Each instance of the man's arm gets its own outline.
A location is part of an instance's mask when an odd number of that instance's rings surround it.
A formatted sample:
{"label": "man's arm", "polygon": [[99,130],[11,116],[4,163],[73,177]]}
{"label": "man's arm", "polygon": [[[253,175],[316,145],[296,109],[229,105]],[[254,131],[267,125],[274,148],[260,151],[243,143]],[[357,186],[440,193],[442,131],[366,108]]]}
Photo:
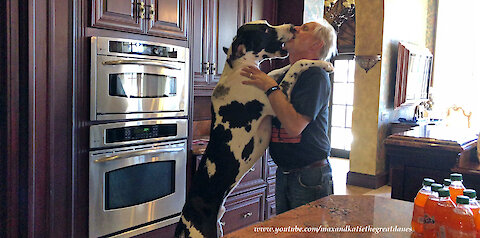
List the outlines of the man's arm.
{"label": "man's arm", "polygon": [[[277,117],[289,135],[293,137],[298,136],[306,127],[310,122],[312,118],[301,114],[296,111],[292,104],[288,101],[286,96],[279,90],[275,90],[268,97],[268,98],[273,109]],[[265,92],[272,87],[277,85],[277,82],[266,74],[255,67],[250,66],[242,69],[241,75],[245,76],[250,78],[251,80],[244,81],[241,83],[248,85],[252,85],[257,87]]]}

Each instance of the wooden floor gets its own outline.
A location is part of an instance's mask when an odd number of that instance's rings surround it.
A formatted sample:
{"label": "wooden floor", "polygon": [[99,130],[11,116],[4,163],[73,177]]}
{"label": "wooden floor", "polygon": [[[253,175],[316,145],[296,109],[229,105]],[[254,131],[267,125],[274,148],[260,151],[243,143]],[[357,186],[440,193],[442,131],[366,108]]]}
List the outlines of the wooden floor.
{"label": "wooden floor", "polygon": [[349,160],[347,159],[332,157],[329,158],[331,164],[333,177],[334,187],[334,195],[370,195],[381,196],[389,198],[391,197],[391,186],[386,185],[377,189],[370,189],[356,186],[348,185],[346,183],[347,174],[349,170]]}

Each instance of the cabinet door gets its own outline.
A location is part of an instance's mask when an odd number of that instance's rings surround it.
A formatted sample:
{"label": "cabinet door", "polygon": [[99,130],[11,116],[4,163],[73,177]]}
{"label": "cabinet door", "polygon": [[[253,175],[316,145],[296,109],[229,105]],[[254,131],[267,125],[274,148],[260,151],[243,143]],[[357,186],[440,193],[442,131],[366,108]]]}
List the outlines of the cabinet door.
{"label": "cabinet door", "polygon": [[[146,15],[151,19],[147,19],[148,25],[147,34],[152,35],[186,40],[186,18],[187,6],[185,0],[146,0],[146,5],[150,6],[146,9],[150,12]],[[150,18],[150,14],[154,13]]]}
{"label": "cabinet door", "polygon": [[139,33],[143,33],[143,28],[144,20],[139,17],[140,4],[144,1],[132,0],[93,0],[92,3],[92,26],[95,27],[105,28],[115,30],[125,31]]}
{"label": "cabinet door", "polygon": [[194,11],[192,20],[194,24],[193,35],[191,37],[193,44],[191,51],[192,67],[193,74],[194,76],[195,94],[198,94],[198,91],[204,88],[208,87],[209,82],[209,78],[208,71],[206,67],[209,62],[209,49],[208,44],[211,40],[211,34],[209,20],[209,0],[193,0],[193,11]]}
{"label": "cabinet door", "polygon": [[240,0],[231,0],[227,1],[217,0],[212,0],[214,13],[212,21],[213,25],[212,32],[214,39],[212,47],[212,55],[211,62],[215,68],[212,80],[212,84],[218,82],[224,68],[226,60],[226,55],[223,50],[223,47],[229,48],[236,34],[237,29],[244,23],[244,8],[244,1]]}

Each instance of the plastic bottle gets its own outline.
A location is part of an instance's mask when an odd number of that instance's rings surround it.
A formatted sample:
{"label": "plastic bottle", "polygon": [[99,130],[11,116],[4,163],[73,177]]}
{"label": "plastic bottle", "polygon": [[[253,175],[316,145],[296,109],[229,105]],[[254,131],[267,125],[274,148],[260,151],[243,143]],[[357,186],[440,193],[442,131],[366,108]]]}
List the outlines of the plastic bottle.
{"label": "plastic bottle", "polygon": [[472,189],[467,189],[463,191],[463,192],[465,196],[469,197],[469,207],[472,211],[474,218],[475,225],[477,232],[477,238],[480,238],[480,205],[476,199],[476,191]]}
{"label": "plastic bottle", "polygon": [[436,237],[446,237],[447,231],[447,222],[452,211],[456,206],[454,202],[451,200],[449,190],[448,188],[443,188],[438,190],[439,197],[436,209],[434,212],[435,230]]}
{"label": "plastic bottle", "polygon": [[427,238],[432,237],[436,237],[435,226],[435,212],[437,209],[439,199],[438,192],[442,187],[442,185],[435,183],[434,182],[431,186],[432,191],[425,204],[424,211],[424,219],[423,232],[423,236]]}
{"label": "plastic bottle", "polygon": [[473,214],[469,206],[469,199],[467,196],[459,195],[456,199],[457,205],[452,211],[449,217],[447,225],[447,237],[458,238],[474,238],[476,234],[475,226],[474,221]]}
{"label": "plastic bottle", "polygon": [[450,185],[452,181],[450,180],[452,179],[445,178],[443,181],[443,186],[447,188],[449,188]]}
{"label": "plastic bottle", "polygon": [[456,201],[456,197],[459,195],[463,195],[463,191],[465,188],[462,182],[463,181],[462,174],[454,173],[450,175],[451,183],[449,187],[451,199],[454,201]]}
{"label": "plastic bottle", "polygon": [[414,207],[411,225],[415,233],[419,234],[423,234],[424,212],[424,207],[427,200],[431,193],[431,186],[435,181],[432,179],[428,178],[424,178],[423,182],[423,186],[419,191],[416,196],[414,200]]}

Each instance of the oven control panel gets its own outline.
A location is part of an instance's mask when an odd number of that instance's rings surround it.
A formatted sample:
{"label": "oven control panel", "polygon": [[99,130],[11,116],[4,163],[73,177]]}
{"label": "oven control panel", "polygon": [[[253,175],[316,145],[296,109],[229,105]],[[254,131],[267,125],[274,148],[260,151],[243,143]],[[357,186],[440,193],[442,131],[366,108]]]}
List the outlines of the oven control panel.
{"label": "oven control panel", "polygon": [[159,124],[155,125],[147,125],[124,127],[118,128],[106,129],[106,139],[105,137],[107,143],[111,143],[127,141],[148,139],[155,138],[163,137],[176,136],[177,134],[177,124]]}
{"label": "oven control panel", "polygon": [[187,138],[187,129],[188,119],[162,119],[160,120],[147,120],[124,122],[111,123],[94,125],[90,126],[90,149],[104,148],[108,147],[132,145],[183,139]]}
{"label": "oven control panel", "polygon": [[156,56],[176,59],[178,54],[177,48],[172,47],[157,45],[146,44],[138,42],[126,41],[117,41],[111,40],[113,41],[109,41],[109,50],[110,52],[130,54]]}

